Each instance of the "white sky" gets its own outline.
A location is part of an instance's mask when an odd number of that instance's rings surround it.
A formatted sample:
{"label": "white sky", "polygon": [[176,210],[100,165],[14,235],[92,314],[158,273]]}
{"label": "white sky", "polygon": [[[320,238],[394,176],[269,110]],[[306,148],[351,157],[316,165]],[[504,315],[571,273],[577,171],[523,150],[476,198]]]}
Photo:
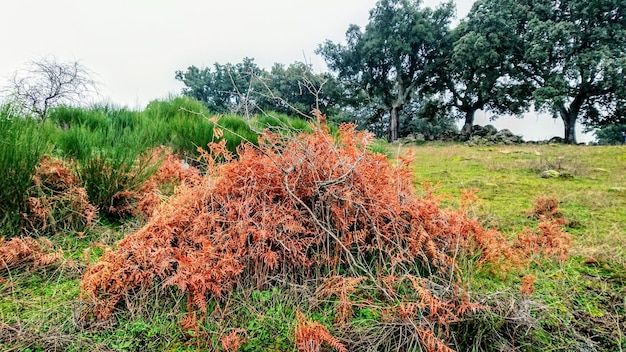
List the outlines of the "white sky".
{"label": "white sky", "polygon": [[[267,69],[276,62],[288,65],[296,61],[309,61],[318,72],[326,69],[323,59],[314,53],[316,47],[327,39],[337,42],[343,41],[349,25],[353,23],[364,27],[367,23],[370,9],[375,6],[376,0],[229,0],[225,1],[195,0],[0,0],[0,86],[4,86],[6,78],[27,61],[46,56],[54,56],[60,61],[77,60],[94,72],[102,87],[101,95],[108,101],[133,108],[143,108],[149,101],[179,93],[183,85],[174,79],[175,70],[184,70],[189,66],[209,66],[215,63],[239,63],[245,56],[253,58],[258,65]],[[523,134],[527,140],[544,139],[563,134],[562,122],[534,114],[521,120],[503,118],[491,123],[500,128],[508,128],[517,134]],[[457,0],[457,18],[463,18],[471,7],[473,0]],[[485,115],[478,112],[476,124],[487,124]],[[424,0],[422,5],[435,7],[441,0]],[[579,135],[579,141],[591,140]]]}

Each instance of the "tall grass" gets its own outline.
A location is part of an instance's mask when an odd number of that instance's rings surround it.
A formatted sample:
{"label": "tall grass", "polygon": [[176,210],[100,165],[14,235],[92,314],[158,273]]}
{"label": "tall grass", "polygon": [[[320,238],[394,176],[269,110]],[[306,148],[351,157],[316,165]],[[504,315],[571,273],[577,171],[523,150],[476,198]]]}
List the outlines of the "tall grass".
{"label": "tall grass", "polygon": [[231,152],[236,152],[236,148],[242,143],[248,142],[249,143],[258,144],[258,134],[252,129],[250,124],[248,121],[237,115],[223,115],[218,121],[219,126],[224,130],[223,138],[227,140],[226,145]]}
{"label": "tall grass", "polygon": [[159,131],[151,126],[140,113],[108,105],[100,105],[88,109],[63,107],[56,110],[52,115],[52,119],[64,129],[55,140],[61,156],[75,160],[75,171],[81,183],[86,190],[91,203],[97,207],[102,215],[113,218],[119,217],[114,210],[120,206],[119,202],[128,202],[129,198],[122,195],[137,191],[158,166],[147,164],[147,151],[160,143]]}
{"label": "tall grass", "polygon": [[310,133],[311,129],[307,120],[292,118],[284,114],[272,113],[256,116],[252,123],[256,128],[260,130],[268,128],[280,132],[295,132],[306,131]]}
{"label": "tall grass", "polygon": [[80,107],[59,107],[50,112],[48,121],[43,125],[15,115],[7,104],[2,109],[0,159],[2,165],[0,185],[0,205],[2,224],[11,223],[4,228],[18,228],[20,215],[25,209],[24,198],[39,157],[45,153],[54,153],[53,156],[74,161],[75,173],[87,191],[91,202],[106,215],[109,208],[115,204],[114,198],[122,192],[134,192],[157,166],[144,164],[148,150],[160,146],[167,146],[181,156],[195,158],[199,155],[197,147],[205,148],[209,142],[225,139],[229,150],[234,152],[241,143],[258,143],[258,136],[262,130],[268,128],[280,133],[290,134],[310,129],[307,121],[291,118],[283,114],[269,114],[255,117],[250,120],[237,115],[221,115],[217,121],[223,133],[220,137],[214,134],[214,123],[208,120],[213,116],[201,102],[185,97],[174,97],[164,100],[153,101],[142,111],[135,111],[109,104],[94,105],[88,108]]}
{"label": "tall grass", "polygon": [[27,190],[32,184],[32,175],[41,156],[48,153],[51,149],[45,129],[29,118],[23,118],[13,114],[9,105],[0,106],[0,236],[11,237],[18,234],[21,220],[21,215],[27,208],[26,198]]}
{"label": "tall grass", "polygon": [[213,125],[202,116],[210,116],[209,111],[198,101],[185,97],[177,97],[166,100],[150,102],[142,113],[142,117],[152,130],[160,145],[170,146],[174,152],[183,155],[198,156],[197,147],[204,147],[213,140]]}

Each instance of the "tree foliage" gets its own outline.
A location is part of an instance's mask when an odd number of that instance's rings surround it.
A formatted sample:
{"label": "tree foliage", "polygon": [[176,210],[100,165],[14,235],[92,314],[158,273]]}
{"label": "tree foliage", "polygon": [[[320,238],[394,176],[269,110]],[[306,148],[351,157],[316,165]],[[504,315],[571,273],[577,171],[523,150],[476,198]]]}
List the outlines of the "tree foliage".
{"label": "tree foliage", "polygon": [[452,3],[447,3],[434,10],[428,8],[420,9],[421,2],[408,0],[380,0],[370,12],[369,22],[363,31],[357,25],[351,25],[346,34],[346,45],[327,41],[318,47],[318,51],[325,59],[330,69],[338,73],[338,77],[344,84],[353,104],[368,106],[377,112],[373,116],[382,117],[384,113],[389,114],[389,140],[394,142],[399,136],[400,113],[404,106],[413,100],[421,85],[428,79],[439,48],[448,30],[449,23],[453,13]]}
{"label": "tree foliage", "polygon": [[340,91],[337,82],[331,74],[325,73],[318,74],[314,72],[311,65],[301,62],[296,62],[286,67],[283,64],[275,63],[270,72],[265,82],[269,92],[265,106],[278,112],[293,115],[296,113],[300,115],[305,114],[309,114],[311,110],[317,109],[328,114],[333,114],[337,112]]}
{"label": "tree foliage", "polygon": [[176,71],[175,78],[185,84],[182,93],[204,103],[212,112],[223,113],[229,112],[244,113],[247,117],[256,104],[253,94],[259,88],[258,81],[265,75],[265,71],[258,67],[252,58],[245,57],[241,63],[233,64],[229,63],[225,64],[214,63],[212,70],[210,67],[200,68],[193,66],[188,67],[186,71]]}
{"label": "tree foliage", "polygon": [[595,135],[597,139],[597,143],[603,145],[615,145],[626,144],[626,124],[618,124],[614,125],[610,125],[604,126],[600,128],[595,131]]}
{"label": "tree foliage", "polygon": [[626,4],[621,0],[523,0],[477,0],[466,18],[455,29],[447,30],[452,11],[452,4],[445,4],[436,10],[419,9],[420,1],[398,0],[380,0],[370,14],[370,20],[364,31],[352,24],[346,34],[346,45],[327,41],[318,48],[332,71],[337,73],[347,97],[345,104],[362,115],[366,125],[378,128],[382,120],[388,120],[389,139],[394,140],[403,128],[399,127],[404,107],[417,97],[415,93],[431,95],[446,102],[442,111],[449,108],[465,121],[464,132],[471,132],[475,111],[484,110],[499,114],[520,115],[532,106],[562,119],[565,125],[565,141],[575,143],[575,125],[578,121],[588,127],[598,127],[609,124],[623,123],[626,118],[626,82],[624,73],[626,66]]}
{"label": "tree foliage", "polygon": [[441,48],[437,69],[437,77],[430,89],[444,96],[448,106],[452,107],[464,121],[463,132],[469,135],[474,121],[474,115],[477,110],[487,110],[499,114],[508,114],[519,115],[530,106],[531,86],[521,76],[518,68],[521,46],[521,39],[517,34],[524,24],[523,13],[525,9],[517,1],[503,0],[501,1],[476,1],[467,17],[455,28],[450,32]]}
{"label": "tree foliage", "polygon": [[534,102],[536,107],[562,119],[565,127],[565,142],[576,143],[575,128],[576,121],[588,126],[599,126],[624,121],[626,117],[626,5],[623,0],[543,0],[525,2],[530,15],[527,27],[521,34],[525,45],[524,59],[527,73],[536,86],[534,93]]}
{"label": "tree foliage", "polygon": [[270,110],[291,115],[306,115],[313,109],[319,109],[325,112],[333,112],[333,108],[337,103],[337,86],[332,75],[315,73],[310,65],[302,62],[296,62],[286,67],[282,64],[276,62],[269,72],[257,65],[252,58],[244,58],[241,63],[233,64],[229,63],[223,64],[215,63],[213,69],[191,66],[185,71],[177,71],[175,78],[185,84],[182,93],[204,103],[212,112],[221,113],[234,112],[248,116],[260,110]]}

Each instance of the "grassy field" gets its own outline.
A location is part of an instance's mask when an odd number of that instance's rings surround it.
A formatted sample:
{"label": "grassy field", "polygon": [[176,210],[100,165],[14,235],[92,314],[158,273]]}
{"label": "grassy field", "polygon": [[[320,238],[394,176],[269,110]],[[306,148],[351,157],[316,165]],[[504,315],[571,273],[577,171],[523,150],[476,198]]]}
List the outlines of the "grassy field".
{"label": "grassy field", "polygon": [[[428,185],[420,188],[452,196],[448,205],[455,207],[463,189],[475,189],[478,200],[472,208],[474,215],[487,226],[498,228],[510,237],[516,236],[523,228],[536,225],[537,220],[528,214],[535,199],[542,196],[556,199],[567,222],[566,230],[572,237],[571,257],[562,265],[538,262],[526,274],[535,275],[537,279],[532,299],[541,307],[535,314],[542,329],[544,348],[550,350],[569,350],[573,347],[567,340],[577,336],[589,342],[589,349],[621,351],[626,348],[625,330],[626,326],[626,147],[546,145],[497,146],[486,148],[434,144],[410,148],[415,151],[415,182]],[[490,277],[473,277],[470,281],[476,291],[504,290],[520,283],[519,277],[510,277],[500,282]],[[542,173],[551,169],[558,173],[558,177],[543,178]],[[407,148],[401,147],[394,152],[405,153]]]}
{"label": "grassy field", "polygon": [[[465,270],[463,279],[472,298],[491,307],[500,307],[502,312],[487,312],[475,317],[476,327],[466,323],[452,332],[462,338],[475,340],[459,342],[459,346],[475,346],[474,350],[495,350],[499,339],[520,339],[506,342],[520,350],[529,351],[551,350],[618,351],[626,350],[626,147],[598,147],[551,145],[494,146],[489,148],[469,147],[457,144],[428,144],[419,146],[384,146],[391,159],[412,151],[415,157],[413,164],[416,193],[424,196],[432,192],[442,196],[442,206],[458,209],[464,191],[473,190],[478,199],[467,210],[486,227],[499,229],[511,240],[527,227],[535,227],[540,221],[529,213],[538,197],[557,199],[572,241],[569,258],[563,262],[539,258],[527,268],[504,275],[486,270]],[[106,322],[94,322],[80,315],[90,303],[80,297],[81,276],[86,267],[94,263],[119,240],[142,224],[139,220],[112,222],[101,219],[83,232],[57,234],[49,237],[54,248],[62,250],[64,260],[58,265],[40,268],[25,264],[7,270],[0,267],[0,312],[3,322],[0,328],[0,349],[8,351],[72,350],[76,351],[197,350],[196,337],[178,324],[184,315],[183,295],[174,291],[138,292],[134,297],[144,298],[126,305],[132,309]],[[220,346],[220,338],[241,330],[245,342],[238,350],[293,351],[294,311],[303,309],[318,322],[330,327],[334,317],[325,315],[327,302],[303,302],[303,287],[257,288],[234,290],[219,307],[211,305],[203,338],[212,342],[207,346]],[[532,293],[519,295],[525,277],[535,277]],[[381,318],[365,308],[358,310],[357,318],[366,321]],[[507,331],[511,326],[520,331]]]}

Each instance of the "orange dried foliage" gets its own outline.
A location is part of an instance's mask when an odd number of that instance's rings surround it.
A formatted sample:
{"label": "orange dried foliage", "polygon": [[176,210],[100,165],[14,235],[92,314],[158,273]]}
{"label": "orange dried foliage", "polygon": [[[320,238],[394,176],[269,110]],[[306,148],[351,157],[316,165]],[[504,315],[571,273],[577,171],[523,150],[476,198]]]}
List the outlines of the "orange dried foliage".
{"label": "orange dried foliage", "polygon": [[563,230],[562,222],[558,219],[551,219],[543,218],[536,229],[532,229],[526,228],[518,237],[514,242],[512,246],[516,249],[517,257],[529,260],[539,256],[556,257],[560,262],[564,263],[567,259],[569,255],[569,249],[571,246],[571,238],[569,234]]}
{"label": "orange dried foliage", "polygon": [[223,351],[235,351],[239,350],[239,349],[242,344],[242,337],[238,334],[246,330],[240,329],[236,329],[229,334],[221,337],[220,340],[222,347]]}
{"label": "orange dried foliage", "polygon": [[337,307],[337,314],[334,323],[340,325],[348,323],[353,314],[353,302],[350,301],[348,294],[356,291],[356,286],[366,279],[363,277],[354,278],[335,275],[324,280],[320,286],[316,289],[316,296],[321,299],[329,298],[333,296],[339,298],[339,303]]}
{"label": "orange dried foliage", "polygon": [[158,166],[155,172],[141,184],[137,186],[126,185],[127,189],[117,192],[111,197],[110,204],[104,211],[108,214],[118,218],[139,216],[150,217],[157,206],[174,193],[174,189],[181,184],[193,185],[199,183],[201,179],[199,169],[184,164],[169,148],[157,147],[143,154],[135,160],[136,167],[125,174],[128,179],[136,179],[140,173],[145,172],[147,166]]}
{"label": "orange dried foliage", "polygon": [[444,341],[437,337],[431,329],[425,328],[418,328],[417,332],[422,342],[422,346],[425,351],[430,352],[454,352],[454,350],[447,346]]}
{"label": "orange dried foliage", "polygon": [[133,208],[134,215],[142,214],[146,217],[151,217],[157,206],[174,193],[173,190],[181,184],[192,186],[201,183],[202,177],[198,168],[183,164],[179,156],[173,154],[170,148],[159,147],[152,150],[152,156],[149,161],[151,163],[159,163],[159,167],[155,173],[151,176],[138,191],[136,204]]}
{"label": "orange dried foliage", "polygon": [[521,291],[523,295],[530,296],[535,290],[534,284],[536,280],[536,276],[534,275],[525,275],[522,279]]}
{"label": "orange dried foliage", "polygon": [[295,331],[295,335],[296,345],[299,352],[319,352],[324,342],[326,343],[338,351],[343,352],[347,352],[346,347],[336,337],[332,336],[326,327],[316,322],[309,320],[307,320],[303,313],[296,311],[296,319],[298,324]]}
{"label": "orange dried foliage", "polygon": [[[204,157],[222,158],[223,164],[207,159],[208,174],[199,184],[181,185],[173,196],[156,211],[146,225],[122,240],[115,251],[106,252],[98,263],[86,270],[82,280],[82,292],[96,301],[96,314],[101,318],[109,317],[125,294],[160,283],[164,286],[175,286],[188,295],[188,314],[184,325],[197,327],[197,313],[204,317],[208,300],[228,292],[244,275],[262,285],[273,275],[282,274],[295,280],[311,277],[321,272],[330,275],[317,294],[340,298],[338,323],[345,322],[351,316],[351,303],[348,296],[364,277],[390,299],[394,290],[384,290],[409,279],[416,293],[415,301],[416,317],[444,327],[472,305],[465,300],[459,300],[455,257],[462,251],[481,253],[480,262],[502,267],[515,259],[516,253],[502,234],[495,230],[486,230],[462,211],[443,211],[435,197],[417,198],[412,183],[413,176],[408,157],[395,167],[385,156],[368,152],[366,147],[373,137],[370,133],[356,131],[354,125],[342,125],[335,139],[325,124],[311,124],[315,132],[288,138],[268,132],[263,134],[258,147],[247,145],[240,147],[236,161],[226,150],[224,143],[211,143]],[[332,273],[351,272],[353,277],[336,277]],[[399,278],[385,283],[378,278]],[[323,331],[303,323],[310,331]],[[334,281],[338,287],[328,287]]]}
{"label": "orange dried foliage", "polygon": [[478,189],[474,188],[470,188],[472,189],[463,189],[462,191],[461,202],[461,206],[464,208],[468,208],[473,205],[477,203],[479,199],[477,195]]}
{"label": "orange dried foliage", "polygon": [[8,270],[31,264],[36,268],[45,267],[58,262],[62,259],[62,253],[59,251],[54,251],[52,242],[45,238],[35,239],[31,237],[27,237],[21,238],[15,237],[8,241],[3,238],[0,239],[0,270]]}
{"label": "orange dried foliage", "polygon": [[86,190],[81,186],[79,181],[70,170],[70,165],[59,159],[54,159],[46,156],[39,164],[33,176],[34,185],[29,191],[28,203],[30,208],[25,217],[27,229],[39,232],[55,234],[60,231],[80,231],[91,224],[97,215],[97,209],[90,203]]}
{"label": "orange dried foliage", "polygon": [[533,209],[526,211],[526,213],[531,214],[535,216],[540,218],[544,217],[553,218],[561,218],[562,214],[559,208],[559,202],[556,198],[552,197],[545,196],[541,196],[534,199]]}

